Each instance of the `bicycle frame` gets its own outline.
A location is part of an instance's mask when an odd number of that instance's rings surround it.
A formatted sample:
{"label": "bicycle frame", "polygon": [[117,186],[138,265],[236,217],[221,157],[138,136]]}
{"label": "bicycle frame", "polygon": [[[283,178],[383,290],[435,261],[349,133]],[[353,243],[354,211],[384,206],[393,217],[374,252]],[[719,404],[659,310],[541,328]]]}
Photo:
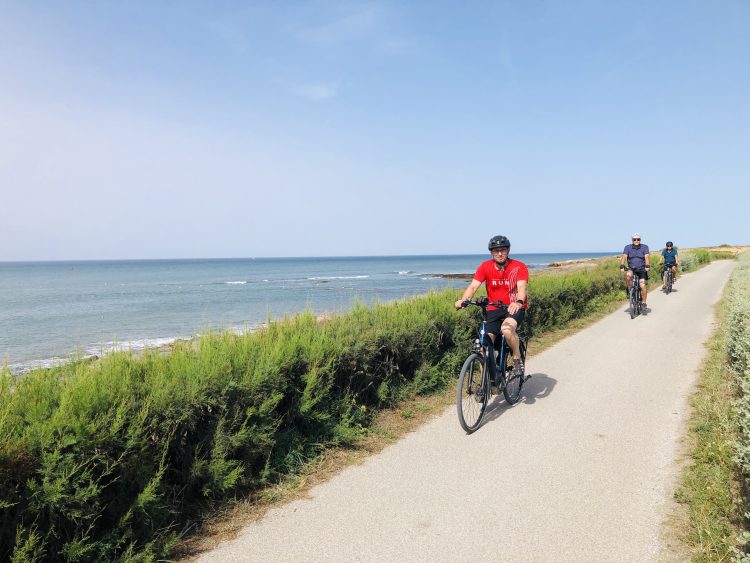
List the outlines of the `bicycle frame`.
{"label": "bicycle frame", "polygon": [[[483,355],[488,365],[491,378],[490,384],[497,386],[497,393],[501,392],[506,383],[503,371],[500,367],[505,365],[506,354],[510,353],[510,348],[505,339],[502,333],[496,335],[497,342],[493,342],[490,336],[486,331],[486,323],[487,305],[503,305],[500,303],[481,303],[471,302],[471,304],[478,306],[482,309],[483,319],[479,326],[478,333],[478,337],[475,341],[472,351]],[[489,389],[490,395],[492,395],[492,389]],[[494,355],[496,349],[498,354]]]}
{"label": "bicycle frame", "polygon": [[668,264],[664,264],[663,271],[663,281],[667,293],[671,292],[673,282],[674,278],[674,273],[672,269],[673,265]]}
{"label": "bicycle frame", "polygon": [[[479,336],[475,343],[474,350],[484,356],[488,366],[491,378],[490,384],[497,386],[499,392],[504,381],[499,381],[501,373],[499,366],[504,365],[505,355],[507,347],[503,334],[496,335],[500,340],[498,344],[498,355],[495,354],[495,344],[489,335],[486,331],[486,317],[479,326]],[[490,395],[492,395],[492,389],[489,389]]]}
{"label": "bicycle frame", "polygon": [[641,278],[630,267],[629,269],[632,273],[632,283],[629,289],[629,301],[631,308],[631,318],[633,318],[641,313],[641,290],[640,286]]}

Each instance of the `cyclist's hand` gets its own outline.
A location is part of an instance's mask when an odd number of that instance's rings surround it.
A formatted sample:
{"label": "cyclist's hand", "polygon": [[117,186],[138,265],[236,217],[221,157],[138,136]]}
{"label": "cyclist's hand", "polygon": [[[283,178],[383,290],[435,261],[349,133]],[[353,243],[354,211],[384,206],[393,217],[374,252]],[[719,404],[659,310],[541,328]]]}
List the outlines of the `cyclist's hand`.
{"label": "cyclist's hand", "polygon": [[620,266],[620,270],[623,271],[625,270],[625,266],[621,264]]}
{"label": "cyclist's hand", "polygon": [[650,269],[650,265],[646,265],[645,268],[646,271],[649,271]]}
{"label": "cyclist's hand", "polygon": [[457,300],[454,304],[454,306],[456,310],[459,310],[465,307],[467,303],[468,300],[464,301],[466,300],[459,299],[461,300]]}

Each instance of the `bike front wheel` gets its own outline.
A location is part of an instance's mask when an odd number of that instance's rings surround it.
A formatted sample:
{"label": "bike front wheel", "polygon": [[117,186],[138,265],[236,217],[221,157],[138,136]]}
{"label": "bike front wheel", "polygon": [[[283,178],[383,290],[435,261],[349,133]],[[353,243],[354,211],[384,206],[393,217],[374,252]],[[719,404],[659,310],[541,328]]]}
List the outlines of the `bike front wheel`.
{"label": "bike front wheel", "polygon": [[490,392],[489,375],[485,358],[477,353],[472,353],[463,364],[458,381],[456,401],[458,418],[461,426],[468,434],[473,432],[480,426],[487,405]]}
{"label": "bike front wheel", "polygon": [[[514,366],[511,350],[507,348],[505,355],[503,374],[505,381],[503,388],[503,393],[507,403],[512,405],[518,402],[520,398],[525,375],[524,374],[516,375],[514,371]],[[525,365],[526,348],[525,344],[522,340],[520,343],[521,349],[521,358]]]}
{"label": "bike front wheel", "polygon": [[631,288],[629,297],[630,307],[630,319],[634,319],[636,315],[637,299],[635,288]]}
{"label": "bike front wheel", "polygon": [[671,271],[667,273],[666,290],[667,294],[671,293],[673,280],[673,275]]}

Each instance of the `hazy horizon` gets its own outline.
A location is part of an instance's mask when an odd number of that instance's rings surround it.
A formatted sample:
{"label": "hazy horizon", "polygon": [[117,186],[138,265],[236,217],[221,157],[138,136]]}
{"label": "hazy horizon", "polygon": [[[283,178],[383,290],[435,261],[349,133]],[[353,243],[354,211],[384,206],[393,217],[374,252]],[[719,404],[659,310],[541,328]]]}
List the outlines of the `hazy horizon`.
{"label": "hazy horizon", "polygon": [[[181,258],[167,257],[141,258],[99,258],[77,259],[41,260],[0,260],[0,264],[5,263],[52,263],[56,262],[67,263],[92,262],[129,262],[152,261],[202,261],[263,260],[279,260],[300,259],[311,260],[320,259],[397,258],[420,257],[480,256],[490,256],[488,252],[470,252],[466,253],[442,254],[438,253],[416,254],[361,255],[292,256],[244,256],[204,257],[185,257]],[[581,255],[594,254],[598,255],[607,254],[617,255],[622,251],[582,251],[560,252],[518,252],[512,251],[510,255],[538,256],[557,255]]]}

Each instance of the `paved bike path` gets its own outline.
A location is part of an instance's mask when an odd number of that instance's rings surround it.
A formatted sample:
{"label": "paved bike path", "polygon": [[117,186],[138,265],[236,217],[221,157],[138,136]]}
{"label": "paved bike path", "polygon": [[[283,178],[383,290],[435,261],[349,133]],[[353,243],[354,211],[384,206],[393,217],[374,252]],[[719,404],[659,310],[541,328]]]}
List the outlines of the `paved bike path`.
{"label": "paved bike path", "polygon": [[200,558],[200,562],[253,561],[662,561],[673,558],[662,531],[678,475],[679,444],[688,411],[688,402],[713,324],[713,305],[717,302],[735,262],[722,260],[682,277],[668,297],[657,290],[648,295],[650,314],[630,320],[625,304],[614,313],[527,361],[527,372],[534,375],[524,388],[522,402],[509,409],[501,399],[493,399],[482,427],[469,437],[459,428],[454,407],[359,466],[349,468],[311,491],[310,497],[269,512],[263,520],[244,529],[235,540],[225,542]]}

